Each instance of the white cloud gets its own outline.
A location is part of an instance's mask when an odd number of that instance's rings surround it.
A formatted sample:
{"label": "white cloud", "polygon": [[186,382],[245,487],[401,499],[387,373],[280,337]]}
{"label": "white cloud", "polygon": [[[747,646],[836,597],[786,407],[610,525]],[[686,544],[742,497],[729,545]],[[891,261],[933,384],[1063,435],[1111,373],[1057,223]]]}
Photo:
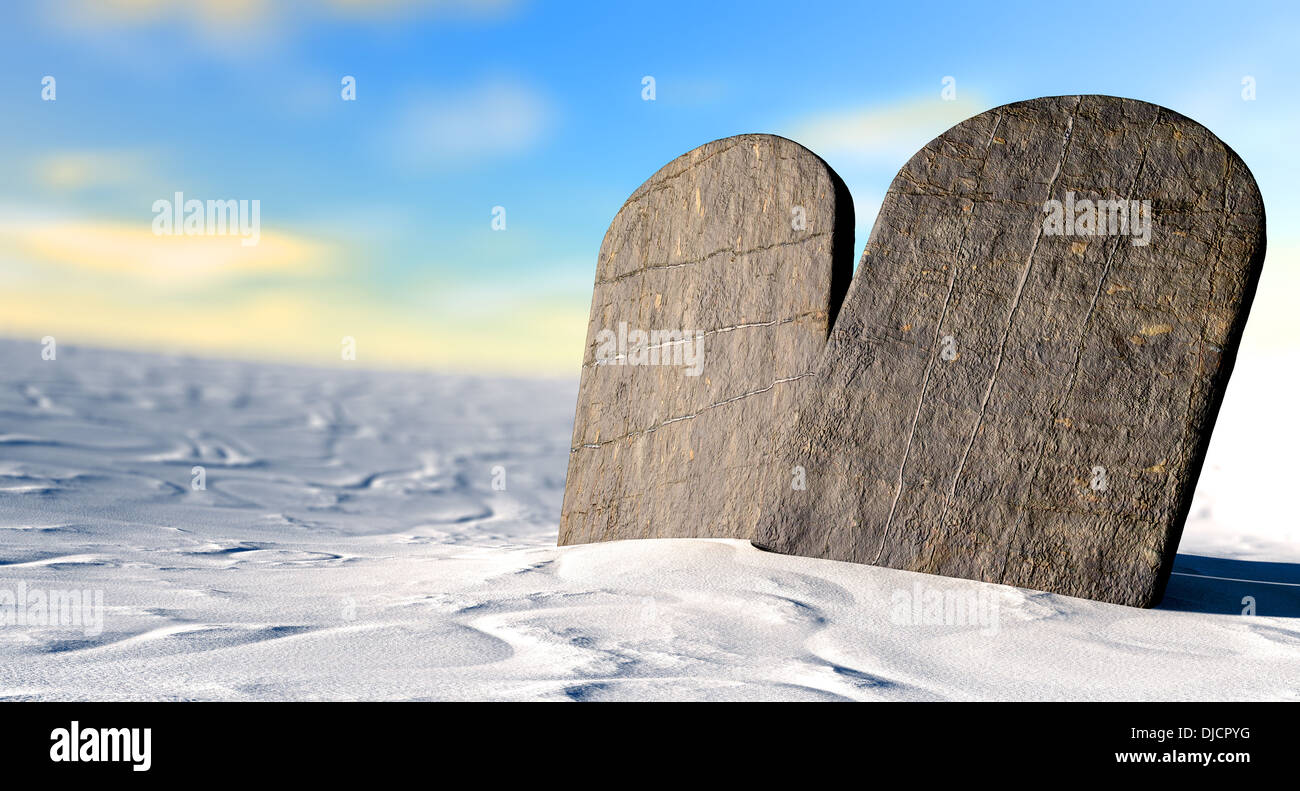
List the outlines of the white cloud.
{"label": "white cloud", "polygon": [[953,101],[943,101],[936,90],[933,97],[915,98],[884,105],[834,110],[799,119],[788,125],[787,135],[828,160],[856,166],[886,165],[897,169],[928,142],[954,125],[989,108],[975,98],[963,97]]}
{"label": "white cloud", "polygon": [[419,167],[450,167],[527,152],[540,142],[553,123],[553,114],[549,105],[538,92],[522,85],[504,82],[489,82],[464,92],[445,96],[426,96],[413,100],[399,116],[394,127],[383,143],[401,164]]}

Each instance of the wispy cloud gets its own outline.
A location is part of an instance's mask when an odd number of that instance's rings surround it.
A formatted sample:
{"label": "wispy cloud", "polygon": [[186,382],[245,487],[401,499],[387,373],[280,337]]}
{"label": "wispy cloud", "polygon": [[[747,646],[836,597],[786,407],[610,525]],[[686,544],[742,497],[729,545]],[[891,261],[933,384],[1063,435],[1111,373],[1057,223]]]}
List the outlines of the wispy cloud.
{"label": "wispy cloud", "polygon": [[391,26],[418,20],[462,20],[492,22],[509,17],[521,3],[510,0],[327,0],[323,2],[262,0],[52,0],[43,6],[44,18],[51,28],[70,34],[95,37],[107,33],[123,35],[163,30],[181,40],[186,47],[196,47],[199,52],[231,61],[284,49],[285,45],[306,34],[314,24],[335,24]]}
{"label": "wispy cloud", "polygon": [[455,167],[525,153],[541,142],[554,123],[554,113],[550,105],[537,90],[519,83],[503,81],[488,81],[468,90],[446,95],[425,94],[411,101],[395,120],[394,125],[379,141],[379,145],[403,165],[427,168]]}
{"label": "wispy cloud", "polygon": [[107,188],[120,188],[133,184],[139,184],[144,177],[152,172],[149,162],[151,157],[141,152],[125,151],[110,151],[85,149],[57,151],[34,157],[30,165],[31,182],[37,187],[58,192],[74,192],[88,189]]}
{"label": "wispy cloud", "polygon": [[175,21],[230,28],[245,28],[277,22],[288,17],[300,22],[305,17],[335,16],[356,20],[397,21],[416,16],[498,16],[519,6],[514,0],[327,0],[323,2],[277,2],[273,0],[64,0],[61,5],[75,13],[77,24],[108,26],[144,26]]}
{"label": "wispy cloud", "polygon": [[824,157],[853,165],[888,165],[897,168],[929,141],[955,124],[988,108],[975,97],[965,96],[952,101],[940,100],[937,89],[932,97],[910,98],[892,103],[863,107],[835,109],[798,119],[788,125],[788,135]]}

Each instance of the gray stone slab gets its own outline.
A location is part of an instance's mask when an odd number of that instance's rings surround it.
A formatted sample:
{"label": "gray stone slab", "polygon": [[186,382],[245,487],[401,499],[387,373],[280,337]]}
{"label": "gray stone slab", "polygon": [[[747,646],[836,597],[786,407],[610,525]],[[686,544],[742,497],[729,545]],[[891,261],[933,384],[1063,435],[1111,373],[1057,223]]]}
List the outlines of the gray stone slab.
{"label": "gray stone slab", "polygon": [[[792,141],[769,135],[745,135],[711,142],[670,162],[634,192],[612,222],[600,249],[559,533],[560,545],[626,538],[679,537],[750,537],[757,519],[759,482],[773,437],[788,427],[801,384],[811,376],[852,273],[853,215],[851,200],[840,179],[818,157]],[[700,350],[698,367],[684,354],[669,364],[645,365],[646,356],[628,347],[635,331],[668,330],[689,333],[690,344],[649,343],[655,353]]]}
{"label": "gray stone slab", "polygon": [[[1262,265],[1265,243],[1263,204],[1254,180],[1239,157],[1203,126],[1155,104],[1102,96],[1065,96],[1010,104],[968,119],[931,142],[901,169],[885,199],[817,371],[762,486],[763,509],[753,543],[771,550],[1000,583],[1137,606],[1153,606],[1162,596]],[[1072,197],[1075,217],[1085,216],[1083,200],[1149,200],[1150,241],[1143,245],[1142,218],[1125,233],[1086,235],[1087,225],[1044,224]],[[795,487],[795,467],[804,468],[806,489]]]}

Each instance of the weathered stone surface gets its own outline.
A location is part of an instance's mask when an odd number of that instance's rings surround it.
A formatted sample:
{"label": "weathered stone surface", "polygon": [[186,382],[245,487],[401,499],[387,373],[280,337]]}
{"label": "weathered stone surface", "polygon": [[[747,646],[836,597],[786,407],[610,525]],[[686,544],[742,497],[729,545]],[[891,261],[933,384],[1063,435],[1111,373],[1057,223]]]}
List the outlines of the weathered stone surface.
{"label": "weathered stone surface", "polygon": [[[711,142],[674,160],[643,184],[616,214],[600,249],[559,533],[560,545],[626,538],[677,537],[750,537],[757,518],[759,478],[779,420],[791,420],[799,387],[811,375],[852,272],[853,205],[842,182],[818,157],[792,141],[768,135],[746,135]],[[627,329],[701,331],[702,365],[693,377],[686,365],[619,365],[628,359],[602,355],[602,329],[617,334],[625,321]]]}
{"label": "weathered stone surface", "polygon": [[[1001,583],[1137,606],[1154,606],[1161,598],[1262,265],[1265,244],[1263,200],[1241,159],[1204,127],[1176,113],[1147,103],[1102,96],[1050,97],[1004,106],[964,121],[927,145],[898,173],[885,200],[799,415],[764,483],[764,504],[754,544],[772,550]],[[1066,200],[1068,191],[1077,199],[1151,200],[1150,243],[1135,245],[1133,235],[1047,235],[1045,200]],[[807,489],[792,488],[792,468],[806,468]]]}

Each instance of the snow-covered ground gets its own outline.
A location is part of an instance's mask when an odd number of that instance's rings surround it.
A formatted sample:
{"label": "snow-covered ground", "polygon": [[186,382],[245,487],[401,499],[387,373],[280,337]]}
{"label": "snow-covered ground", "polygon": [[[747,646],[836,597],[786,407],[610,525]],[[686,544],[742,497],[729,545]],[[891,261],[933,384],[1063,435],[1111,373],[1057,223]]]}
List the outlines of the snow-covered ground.
{"label": "snow-covered ground", "polygon": [[[762,553],[737,540],[675,540],[620,542],[558,549],[554,547],[577,382],[298,368],[59,347],[56,361],[42,361],[37,342],[0,341],[0,594],[102,591],[102,625],[0,625],[0,697],[12,699],[1243,699],[1300,699],[1300,536],[1293,507],[1300,435],[1290,391],[1276,385],[1279,370],[1296,371],[1300,355],[1243,356],[1230,389],[1166,601],[1157,610],[1140,610],[992,585],[855,565]],[[195,466],[203,466],[206,489],[194,490]],[[1256,616],[1242,616],[1244,597],[1254,597]]]}

